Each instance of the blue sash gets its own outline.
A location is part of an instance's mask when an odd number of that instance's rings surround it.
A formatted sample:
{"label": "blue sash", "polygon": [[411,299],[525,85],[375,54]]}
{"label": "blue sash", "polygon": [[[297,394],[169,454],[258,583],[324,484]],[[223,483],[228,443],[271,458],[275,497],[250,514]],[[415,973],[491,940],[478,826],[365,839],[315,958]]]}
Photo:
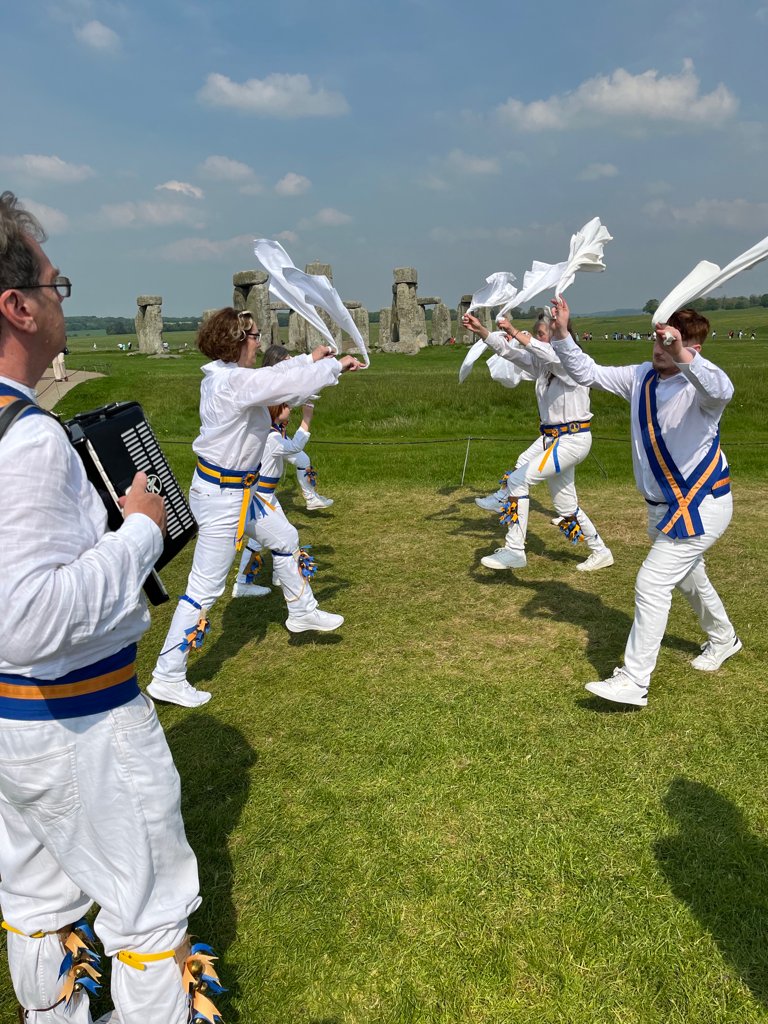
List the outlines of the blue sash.
{"label": "blue sash", "polygon": [[704,531],[699,512],[700,503],[709,494],[718,497],[730,491],[730,478],[728,468],[721,451],[719,429],[708,452],[686,479],[674,462],[663,439],[657,416],[657,398],[658,374],[651,369],[644,379],[639,398],[639,419],[643,445],[652,472],[661,490],[668,509],[657,525],[657,529],[671,538],[682,539],[703,535]]}

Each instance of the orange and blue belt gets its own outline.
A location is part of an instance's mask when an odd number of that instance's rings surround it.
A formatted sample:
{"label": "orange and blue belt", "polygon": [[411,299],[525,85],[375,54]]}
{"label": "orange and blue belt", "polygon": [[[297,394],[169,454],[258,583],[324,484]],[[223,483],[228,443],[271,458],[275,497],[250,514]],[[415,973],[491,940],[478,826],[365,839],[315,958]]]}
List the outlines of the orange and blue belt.
{"label": "orange and blue belt", "polygon": [[568,423],[552,424],[540,423],[540,433],[545,437],[550,439],[552,443],[546,443],[545,453],[538,468],[539,472],[543,471],[545,465],[550,456],[552,456],[556,472],[560,473],[560,467],[558,455],[558,443],[563,436],[575,434],[591,430],[591,421],[573,421]]}
{"label": "orange and blue belt", "polygon": [[85,667],[74,670],[56,679],[43,679],[0,672],[0,718],[20,720],[53,720],[80,717],[107,711],[127,703],[140,693],[136,673],[136,644],[131,644],[117,653]]}
{"label": "orange and blue belt", "polygon": [[[223,489],[235,489],[242,490],[243,494],[238,523],[235,544],[237,551],[242,548],[249,508],[251,504],[251,490],[258,479],[260,464],[253,470],[237,470],[227,469],[217,466],[198,456],[196,472],[205,481],[216,484]],[[255,509],[251,507],[251,514],[255,515]]]}

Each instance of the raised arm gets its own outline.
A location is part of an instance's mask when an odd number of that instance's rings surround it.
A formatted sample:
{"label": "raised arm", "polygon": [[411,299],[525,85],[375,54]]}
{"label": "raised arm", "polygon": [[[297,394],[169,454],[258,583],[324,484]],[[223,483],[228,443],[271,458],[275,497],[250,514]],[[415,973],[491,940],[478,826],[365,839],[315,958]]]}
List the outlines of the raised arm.
{"label": "raised arm", "polygon": [[535,375],[535,362],[529,352],[515,340],[510,340],[508,334],[502,331],[489,332],[479,320],[470,314],[465,314],[462,319],[462,325],[478,336],[482,341],[498,355],[520,367],[529,371],[533,370]]}
{"label": "raised arm", "polygon": [[680,333],[677,329],[666,324],[659,324],[656,328],[657,338],[665,343],[667,350],[682,374],[696,389],[699,404],[704,408],[716,414],[722,412],[733,396],[734,388],[730,379],[724,371],[701,356],[699,348],[685,346]]}
{"label": "raised arm", "polygon": [[362,364],[352,356],[346,355],[339,359],[331,358],[329,348],[321,345],[310,355],[302,355],[282,361],[274,366],[257,369],[240,368],[228,375],[233,399],[241,409],[256,405],[274,405],[285,403],[294,406],[301,404],[306,396],[336,383],[341,374],[359,369]]}
{"label": "raised arm", "polygon": [[599,365],[576,345],[568,331],[570,312],[565,299],[561,297],[552,300],[554,323],[553,348],[568,375],[579,384],[600,389],[630,400],[635,370],[634,366],[611,367]]}

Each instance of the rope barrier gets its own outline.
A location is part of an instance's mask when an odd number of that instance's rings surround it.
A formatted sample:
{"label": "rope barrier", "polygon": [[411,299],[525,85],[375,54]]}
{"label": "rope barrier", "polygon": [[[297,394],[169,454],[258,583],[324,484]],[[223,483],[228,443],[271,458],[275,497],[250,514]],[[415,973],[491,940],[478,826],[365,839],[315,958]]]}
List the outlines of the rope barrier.
{"label": "rope barrier", "polygon": [[[359,446],[392,447],[449,444],[463,444],[477,441],[510,444],[530,444],[530,435],[523,437],[493,437],[469,435],[455,438],[411,440],[375,441],[344,441],[312,439],[312,446]],[[727,440],[722,442],[725,448],[742,447],[761,447],[768,446],[768,441],[749,441]],[[593,440],[602,442],[626,444],[631,443],[629,438],[604,437],[593,433]],[[190,446],[193,440],[160,439],[163,445],[181,445]]]}

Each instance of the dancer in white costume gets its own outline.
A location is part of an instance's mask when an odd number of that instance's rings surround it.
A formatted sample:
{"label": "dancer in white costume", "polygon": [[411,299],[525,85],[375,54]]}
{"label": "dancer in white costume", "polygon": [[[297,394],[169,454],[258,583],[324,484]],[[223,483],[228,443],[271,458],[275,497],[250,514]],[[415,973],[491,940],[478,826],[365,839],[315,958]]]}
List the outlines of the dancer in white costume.
{"label": "dancer in white costume", "polygon": [[[300,550],[299,567],[307,591],[316,568],[314,561],[299,545],[298,532],[288,520],[276,496],[276,489],[282,476],[284,460],[288,454],[300,453],[309,440],[313,408],[312,404],[304,404],[302,421],[293,438],[286,437],[285,427],[290,416],[291,406],[285,404],[269,408],[272,421],[272,428],[265,444],[261,468],[254,492],[264,512],[250,524],[250,534],[252,538],[242,556],[233,596],[247,596],[254,574],[261,565],[261,549],[272,550],[273,570],[278,582],[282,584],[280,572],[281,560],[287,552]],[[315,619],[295,615],[292,608],[298,597],[283,585],[288,611],[286,626],[292,633],[321,627],[313,624]],[[331,630],[343,624],[343,616],[317,612],[324,617],[325,630]]]}
{"label": "dancer in white costume", "polygon": [[[353,357],[331,358],[329,348],[320,345],[311,355],[302,355],[267,368],[253,369],[262,336],[250,313],[227,308],[218,311],[201,326],[197,345],[212,361],[204,365],[200,405],[201,431],[192,446],[199,459],[190,491],[190,505],[200,527],[186,593],[181,597],[147,691],[154,698],[187,706],[198,706],[210,700],[209,692],[196,690],[185,678],[189,646],[199,646],[207,626],[207,612],[224,590],[233,555],[264,510],[264,503],[251,491],[258,478],[263,449],[272,425],[268,405],[278,403],[299,404],[305,396],[337,382],[339,375],[362,365]],[[297,627],[324,631],[338,627],[341,617],[321,612],[299,567],[299,550],[297,545],[275,557],[274,570],[291,605],[291,622]]]}
{"label": "dancer in white costume", "polygon": [[17,207],[14,195],[0,196],[0,403],[9,414],[29,404],[0,440],[0,600],[4,613],[0,658],[0,891],[12,983],[26,1024],[91,1024],[88,993],[99,978],[98,956],[88,950],[94,937],[82,918],[96,902],[95,932],[113,961],[111,991],[120,1024],[186,1024],[191,1014],[179,962],[185,957],[187,917],[200,904],[196,859],[186,840],[180,810],[179,778],[153,705],[138,689],[135,666],[136,643],[150,625],[141,586],[161,551],[165,519],[163,499],[146,491],[147,476],[138,473],[123,506],[125,521],[117,532],[107,532],[105,509],[61,426],[35,404],[35,387],[51,358],[65,347],[62,299],[71,292],[37,242],[45,237],[35,220]]}
{"label": "dancer in white costume", "polygon": [[667,623],[673,591],[677,588],[690,603],[708,639],[691,665],[698,670],[714,671],[743,647],[707,574],[703,554],[723,535],[733,515],[728,465],[719,443],[719,421],[734,392],[726,373],[699,354],[709,331],[709,321],[691,308],[672,314],[667,324],[657,324],[651,362],[617,367],[599,366],[575,344],[568,331],[568,306],[563,298],[554,301],[556,324],[553,345],[567,372],[580,383],[619,395],[630,403],[633,466],[638,489],[648,505],[648,533],[654,543],[637,576],[634,620],[624,654],[624,663],[609,679],[587,683],[585,688],[598,696],[619,703],[646,706],[649,685]]}
{"label": "dancer in white costume", "polygon": [[541,425],[541,436],[520,455],[515,468],[507,477],[503,486],[504,500],[499,521],[508,526],[505,545],[480,560],[485,567],[496,569],[523,568],[527,565],[525,548],[529,508],[529,488],[546,480],[558,515],[560,530],[574,543],[583,538],[592,553],[576,567],[583,571],[593,571],[613,565],[613,556],[587,514],[579,507],[575,486],[575,467],[588,456],[591,446],[591,413],[588,389],[577,384],[563,368],[551,346],[551,321],[546,317],[537,322],[534,338],[528,331],[519,331],[507,320],[501,320],[502,332],[489,332],[476,317],[469,314],[463,317],[463,325],[476,334],[499,355],[520,367],[534,380]]}

